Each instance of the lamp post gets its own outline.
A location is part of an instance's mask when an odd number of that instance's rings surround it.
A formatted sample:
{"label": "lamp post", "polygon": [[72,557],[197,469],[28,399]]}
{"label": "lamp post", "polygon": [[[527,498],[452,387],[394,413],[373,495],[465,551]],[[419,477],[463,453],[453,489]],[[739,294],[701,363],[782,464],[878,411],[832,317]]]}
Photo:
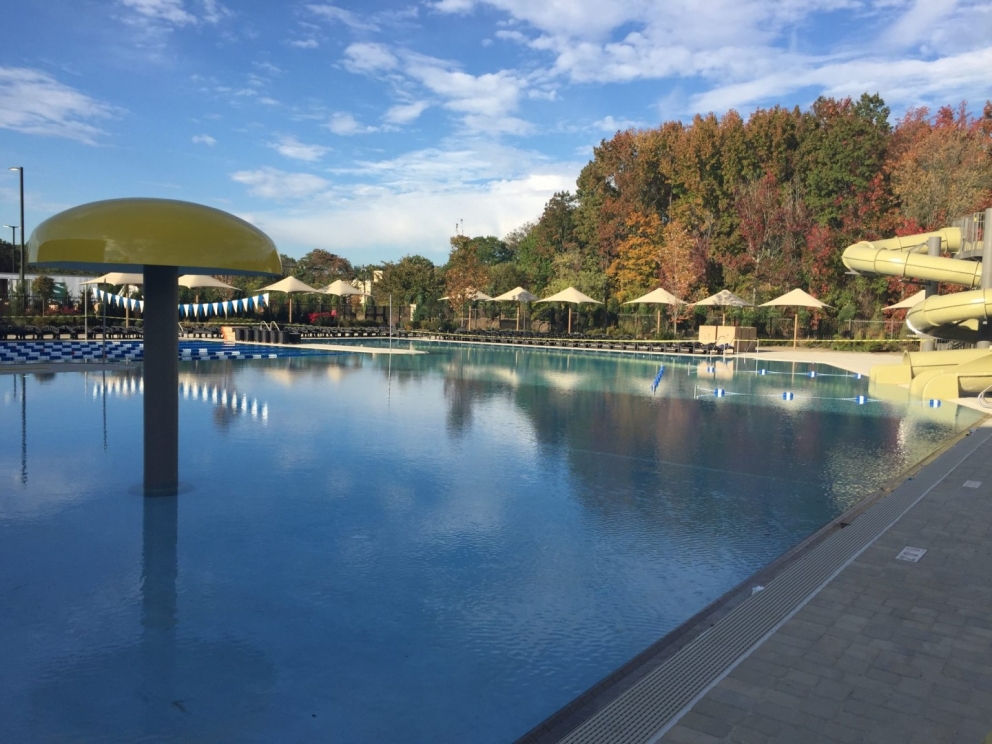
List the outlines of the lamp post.
{"label": "lamp post", "polygon": [[20,184],[20,224],[21,234],[20,257],[20,274],[21,296],[21,316],[26,315],[26,298],[27,294],[25,290],[25,254],[24,231],[24,182],[23,167],[18,166],[8,168],[11,171],[18,171]]}
{"label": "lamp post", "polygon": [[[14,247],[16,239],[16,233],[18,226],[4,224],[3,227],[12,229],[11,250],[11,258],[13,263],[14,255]],[[23,281],[22,277],[22,284],[20,290],[23,297],[24,292]],[[14,313],[13,307],[11,305],[11,315],[15,314]]]}

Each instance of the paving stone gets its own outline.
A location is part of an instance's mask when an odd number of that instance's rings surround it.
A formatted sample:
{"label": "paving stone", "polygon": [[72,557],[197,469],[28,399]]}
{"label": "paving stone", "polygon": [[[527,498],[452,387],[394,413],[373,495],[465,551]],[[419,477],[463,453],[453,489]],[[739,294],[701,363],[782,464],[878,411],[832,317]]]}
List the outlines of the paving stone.
{"label": "paving stone", "polygon": [[[992,492],[963,495],[961,485],[966,479],[992,483],[992,444],[989,440],[836,577],[786,624],[721,682],[697,705],[700,721],[721,720],[726,726],[697,731],[704,735],[724,731],[722,740],[748,744],[759,741],[900,743],[983,742],[992,731]],[[918,565],[895,561],[895,556],[906,544],[927,547],[928,553]]]}
{"label": "paving stone", "polygon": [[693,709],[680,719],[677,725],[681,728],[695,731],[716,739],[721,739],[727,736],[732,729],[732,724],[726,721],[717,719],[701,713]]}

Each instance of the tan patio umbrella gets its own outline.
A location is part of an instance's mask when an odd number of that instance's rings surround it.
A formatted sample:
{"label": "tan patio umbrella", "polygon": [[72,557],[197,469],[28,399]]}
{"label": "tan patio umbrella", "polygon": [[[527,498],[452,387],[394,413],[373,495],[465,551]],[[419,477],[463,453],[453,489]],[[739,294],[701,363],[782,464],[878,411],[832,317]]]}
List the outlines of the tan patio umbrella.
{"label": "tan patio umbrella", "polygon": [[[718,306],[722,308],[731,307],[753,307],[754,305],[739,297],[728,290],[723,290],[711,296],[692,304],[696,306]],[[725,309],[722,313],[721,325],[725,325]]]}
{"label": "tan patio umbrella", "polygon": [[[82,284],[107,284],[116,286],[131,285],[144,285],[144,279],[143,274],[139,273],[111,272],[81,283]],[[129,307],[125,304],[125,328],[129,327]],[[85,316],[85,302],[84,305],[84,325],[86,321]],[[103,302],[104,310],[107,303]]]}
{"label": "tan patio umbrella", "polygon": [[292,293],[316,293],[320,291],[304,283],[295,277],[288,276],[278,282],[262,288],[260,291],[274,291],[286,293],[289,297],[289,322],[292,323]]}
{"label": "tan patio umbrella", "polygon": [[[178,284],[183,287],[196,289],[203,288],[219,288],[235,290],[235,287],[213,277],[208,275],[184,275],[179,277]],[[199,305],[199,293],[195,292],[195,302]]]}
{"label": "tan patio umbrella", "polygon": [[819,309],[825,308],[830,306],[823,303],[802,290],[797,288],[779,297],[760,305],[762,307],[771,307],[784,306],[797,308],[794,321],[794,342],[793,346],[795,349],[797,345],[798,329],[798,307],[807,307]]}
{"label": "tan patio umbrella", "polygon": [[571,334],[571,324],[572,312],[571,305],[585,303],[603,304],[603,303],[588,296],[573,287],[568,288],[547,298],[537,300],[537,302],[564,302],[569,303],[568,314],[568,333]]}
{"label": "tan patio umbrella", "polygon": [[511,301],[517,303],[516,326],[516,330],[520,331],[520,303],[537,301],[540,298],[519,286],[511,290],[491,299],[494,301]]}
{"label": "tan patio umbrella", "polygon": [[897,303],[883,308],[883,310],[890,310],[907,309],[911,308],[918,303],[926,299],[926,289],[921,289],[920,291]]}
{"label": "tan patio umbrella", "polygon": [[[476,291],[467,298],[469,302],[478,301],[489,301],[493,299],[492,297],[480,291]],[[471,322],[472,318],[471,313],[471,307],[469,307],[468,330],[471,330]],[[439,298],[439,300],[450,301],[450,296],[444,296]]]}
{"label": "tan patio umbrella", "polygon": [[[338,279],[320,290],[323,294],[333,295],[341,297],[354,296],[364,296],[366,293],[341,279]],[[347,314],[345,309],[343,312]]]}
{"label": "tan patio umbrella", "polygon": [[144,282],[143,274],[137,273],[111,272],[95,278],[81,283],[84,284],[109,284],[117,286],[124,285],[142,285]]}
{"label": "tan patio umbrella", "polygon": [[[659,305],[657,312],[657,321],[656,334],[660,334],[660,330],[661,310],[660,305],[674,305],[683,304],[683,301],[668,292],[664,289],[659,287],[651,292],[636,299],[629,301],[623,304],[654,304]],[[676,331],[677,329],[677,320],[676,322]]]}
{"label": "tan patio umbrella", "polygon": [[339,296],[348,296],[365,295],[363,291],[340,279],[333,282],[326,287],[320,290],[322,293]]}

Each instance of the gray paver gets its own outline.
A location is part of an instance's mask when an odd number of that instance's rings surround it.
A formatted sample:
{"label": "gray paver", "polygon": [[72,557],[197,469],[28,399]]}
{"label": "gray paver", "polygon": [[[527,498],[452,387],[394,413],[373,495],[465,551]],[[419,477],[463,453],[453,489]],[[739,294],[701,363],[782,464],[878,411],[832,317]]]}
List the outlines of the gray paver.
{"label": "gray paver", "polygon": [[[989,440],[978,449],[762,645],[758,647],[697,703],[698,716],[685,715],[661,742],[690,741],[688,731],[724,742],[826,741],[835,742],[984,742],[992,733],[992,489],[961,489],[965,479],[992,483],[992,444]],[[919,563],[896,562],[895,555],[907,545],[928,549]]]}

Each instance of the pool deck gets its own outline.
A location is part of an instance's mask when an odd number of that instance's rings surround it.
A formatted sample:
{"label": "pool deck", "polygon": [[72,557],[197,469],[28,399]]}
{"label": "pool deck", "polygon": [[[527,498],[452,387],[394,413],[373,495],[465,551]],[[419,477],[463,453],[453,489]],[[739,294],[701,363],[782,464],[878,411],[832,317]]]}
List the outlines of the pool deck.
{"label": "pool deck", "polygon": [[[535,729],[525,739],[570,742],[669,742],[673,744],[708,744],[718,742],[992,742],[992,422],[985,420],[888,493],[874,495],[867,504],[841,518],[808,548],[784,562],[772,576],[753,576],[751,594],[610,700],[587,700],[585,718],[546,722],[549,740]],[[927,551],[915,562],[897,558],[906,547]]]}

